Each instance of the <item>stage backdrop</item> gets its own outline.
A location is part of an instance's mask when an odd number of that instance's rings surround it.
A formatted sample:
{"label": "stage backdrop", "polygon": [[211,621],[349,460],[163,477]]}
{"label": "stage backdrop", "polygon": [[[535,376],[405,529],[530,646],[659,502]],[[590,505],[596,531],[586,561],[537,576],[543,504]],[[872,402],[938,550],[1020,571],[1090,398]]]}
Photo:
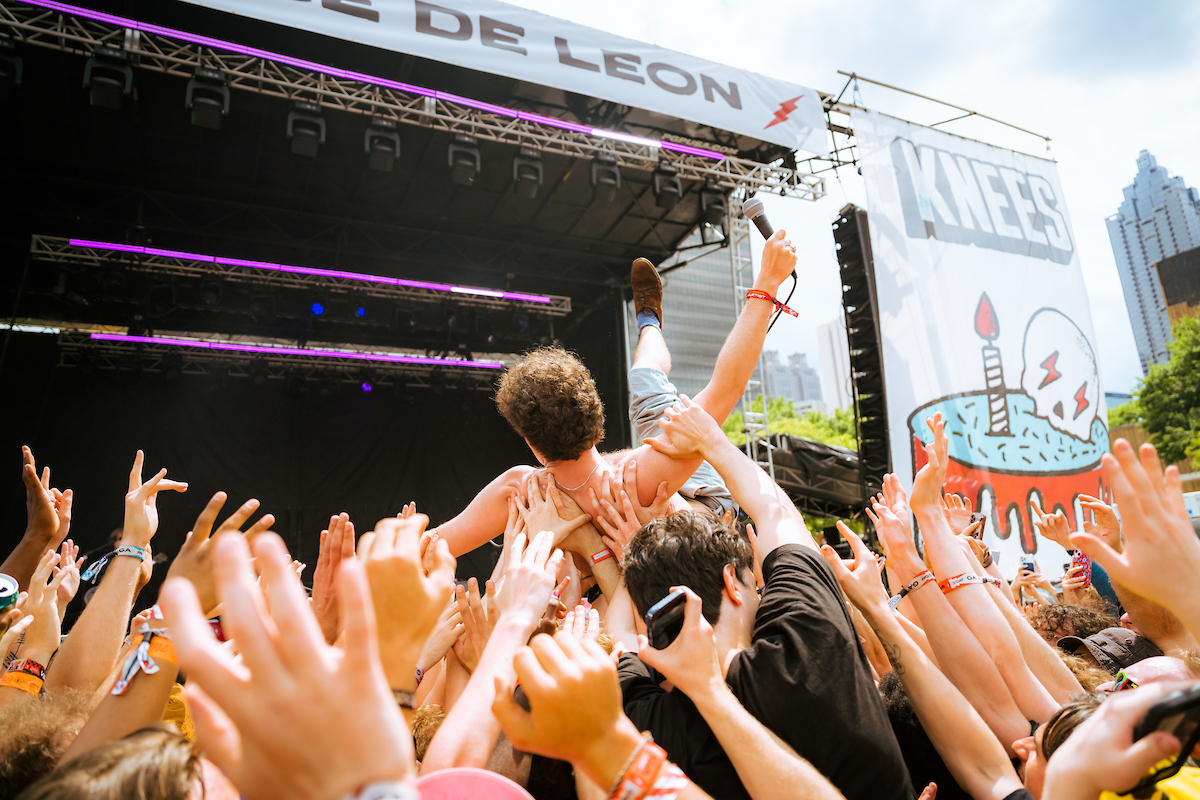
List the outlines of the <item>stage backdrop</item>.
{"label": "stage backdrop", "polygon": [[951,442],[947,490],[966,495],[990,514],[986,535],[990,546],[1001,551],[1004,573],[1015,574],[1020,553],[1036,552],[1042,573],[1058,576],[1070,557],[1057,545],[1033,534],[1029,501],[1036,496],[1047,510],[1062,509],[1079,525],[1078,495],[1101,493],[1100,458],[1108,449],[1107,419],[1094,345],[1092,319],[1063,193],[1054,162],[987,145],[871,112],[855,114],[853,121],[867,194],[894,471],[908,479],[926,462],[922,445],[932,438],[924,420],[941,410]]}

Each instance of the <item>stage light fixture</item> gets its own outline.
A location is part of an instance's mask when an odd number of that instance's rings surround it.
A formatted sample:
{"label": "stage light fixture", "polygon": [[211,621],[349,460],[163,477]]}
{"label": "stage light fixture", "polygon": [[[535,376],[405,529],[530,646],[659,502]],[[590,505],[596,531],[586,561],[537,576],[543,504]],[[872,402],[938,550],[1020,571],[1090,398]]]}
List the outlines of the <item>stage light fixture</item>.
{"label": "stage light fixture", "polygon": [[86,309],[91,307],[92,303],[87,297],[69,288],[67,284],[67,274],[64,272],[60,272],[55,285],[52,290],[52,293],[61,300],[71,305]]}
{"label": "stage light fixture", "polygon": [[200,293],[203,304],[207,306],[215,306],[220,303],[222,286],[221,281],[217,278],[210,277],[204,279],[201,284]]}
{"label": "stage light fixture", "polygon": [[529,199],[535,198],[543,180],[543,169],[539,152],[532,148],[520,147],[517,154],[514,158],[512,173],[515,193],[521,197]]}
{"label": "stage light fixture", "polygon": [[0,93],[6,94],[13,87],[21,84],[23,71],[23,59],[17,52],[15,43],[11,39],[5,38],[0,38]]}
{"label": "stage light fixture", "polygon": [[128,57],[125,50],[100,45],[94,48],[92,55],[85,64],[83,79],[83,86],[89,89],[89,101],[92,106],[120,110],[122,106],[123,97],[131,93],[133,80],[133,72],[128,62]]}
{"label": "stage light fixture", "polygon": [[315,104],[307,101],[297,100],[287,119],[287,135],[291,142],[291,153],[314,158],[318,153],[320,145],[324,144],[326,139],[326,126],[319,107]]}
{"label": "stage light fixture", "polygon": [[512,313],[512,323],[513,327],[518,334],[523,334],[527,332],[530,326],[531,321],[529,315],[518,309],[514,309]]}
{"label": "stage light fixture", "polygon": [[230,95],[225,74],[221,71],[201,66],[195,69],[192,77],[187,84],[185,96],[185,108],[191,111],[191,123],[195,126],[211,129],[217,129],[221,127],[222,118],[228,114],[230,107]]}
{"label": "stage light fixture", "polygon": [[364,151],[368,158],[368,168],[374,171],[391,172],[395,161],[400,155],[401,145],[395,120],[375,117],[365,132],[364,139]]}
{"label": "stage light fixture", "polygon": [[318,317],[324,315],[326,310],[325,305],[319,300],[314,300],[310,305],[310,310],[313,315]]}
{"label": "stage light fixture", "polygon": [[134,314],[132,320],[127,328],[129,336],[133,337],[138,336],[147,336],[149,333],[143,315],[139,314]]}
{"label": "stage light fixture", "polygon": [[614,201],[617,193],[621,186],[621,174],[614,156],[607,154],[600,154],[593,159],[591,167],[591,185],[593,189],[593,202],[610,203]]}
{"label": "stage light fixture", "polygon": [[703,222],[714,227],[721,227],[726,220],[728,205],[724,190],[717,184],[713,182],[707,182],[701,192],[700,197]]}
{"label": "stage light fixture", "polygon": [[669,211],[675,207],[682,195],[682,186],[678,174],[678,168],[666,162],[660,162],[658,166],[653,173],[653,192],[656,198],[656,205]]}
{"label": "stage light fixture", "polygon": [[478,147],[478,141],[475,137],[464,134],[455,134],[454,141],[450,143],[448,151],[448,164],[451,170],[451,178],[454,183],[465,186],[473,186],[476,175],[481,170],[481,156]]}

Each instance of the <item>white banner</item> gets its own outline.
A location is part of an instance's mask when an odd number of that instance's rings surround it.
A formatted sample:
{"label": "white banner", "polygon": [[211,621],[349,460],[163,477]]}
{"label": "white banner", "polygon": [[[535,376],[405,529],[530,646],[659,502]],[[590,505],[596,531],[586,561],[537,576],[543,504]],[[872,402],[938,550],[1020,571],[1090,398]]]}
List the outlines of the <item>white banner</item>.
{"label": "white banner", "polygon": [[922,445],[932,438],[924,420],[941,410],[951,442],[947,491],[963,494],[988,513],[987,541],[1002,553],[1005,574],[1015,574],[1020,554],[1036,552],[1043,574],[1059,576],[1070,559],[1061,547],[1032,533],[1030,499],[1036,496],[1045,510],[1063,509],[1076,529],[1082,525],[1079,494],[1101,495],[1099,460],[1109,448],[1106,407],[1095,354],[1092,318],[1056,164],[869,112],[853,114],[853,124],[867,192],[894,471],[908,479],[926,462]]}
{"label": "white banner", "polygon": [[494,0],[447,0],[437,3],[412,0],[186,0],[199,5],[390,50],[419,56],[652,111],[820,155],[827,153],[825,120],[818,91],[610,34]]}

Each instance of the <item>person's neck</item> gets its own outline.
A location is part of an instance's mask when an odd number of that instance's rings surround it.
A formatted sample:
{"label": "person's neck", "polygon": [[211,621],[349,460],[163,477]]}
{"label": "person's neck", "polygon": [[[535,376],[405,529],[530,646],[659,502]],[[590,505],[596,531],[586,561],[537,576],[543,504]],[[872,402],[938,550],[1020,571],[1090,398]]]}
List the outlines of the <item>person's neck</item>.
{"label": "person's neck", "polygon": [[560,489],[567,491],[574,491],[584,488],[603,468],[604,460],[594,446],[575,460],[554,462],[547,465],[547,469],[555,479]]}
{"label": "person's neck", "polygon": [[714,639],[717,650],[718,660],[721,667],[722,677],[726,676],[733,658],[736,654],[750,646],[750,636],[742,631],[742,626],[732,619],[726,620],[724,612],[714,628]]}

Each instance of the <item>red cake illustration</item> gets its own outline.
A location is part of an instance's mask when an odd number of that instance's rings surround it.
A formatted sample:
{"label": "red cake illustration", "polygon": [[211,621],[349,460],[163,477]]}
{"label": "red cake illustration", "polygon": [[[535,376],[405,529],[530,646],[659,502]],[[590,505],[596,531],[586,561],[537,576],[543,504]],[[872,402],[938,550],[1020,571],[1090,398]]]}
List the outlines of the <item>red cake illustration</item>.
{"label": "red cake illustration", "polygon": [[940,411],[945,421],[950,457],[945,490],[971,499],[976,508],[992,506],[992,528],[1002,540],[1011,537],[1015,523],[1023,552],[1036,553],[1037,543],[1031,522],[1030,498],[1037,498],[1046,511],[1063,510],[1070,520],[1075,518],[1075,503],[1080,494],[1102,496],[1100,459],[1109,448],[1108,430],[1098,413],[1102,399],[1094,350],[1078,326],[1058,309],[1043,308],[1034,313],[1026,326],[1020,391],[1006,387],[1000,349],[993,344],[1001,332],[995,309],[986,293],[981,296],[975,315],[975,331],[985,342],[982,351],[985,381],[982,390],[943,397],[915,410],[908,421],[916,473],[926,462],[924,447],[932,438],[924,420]]}

